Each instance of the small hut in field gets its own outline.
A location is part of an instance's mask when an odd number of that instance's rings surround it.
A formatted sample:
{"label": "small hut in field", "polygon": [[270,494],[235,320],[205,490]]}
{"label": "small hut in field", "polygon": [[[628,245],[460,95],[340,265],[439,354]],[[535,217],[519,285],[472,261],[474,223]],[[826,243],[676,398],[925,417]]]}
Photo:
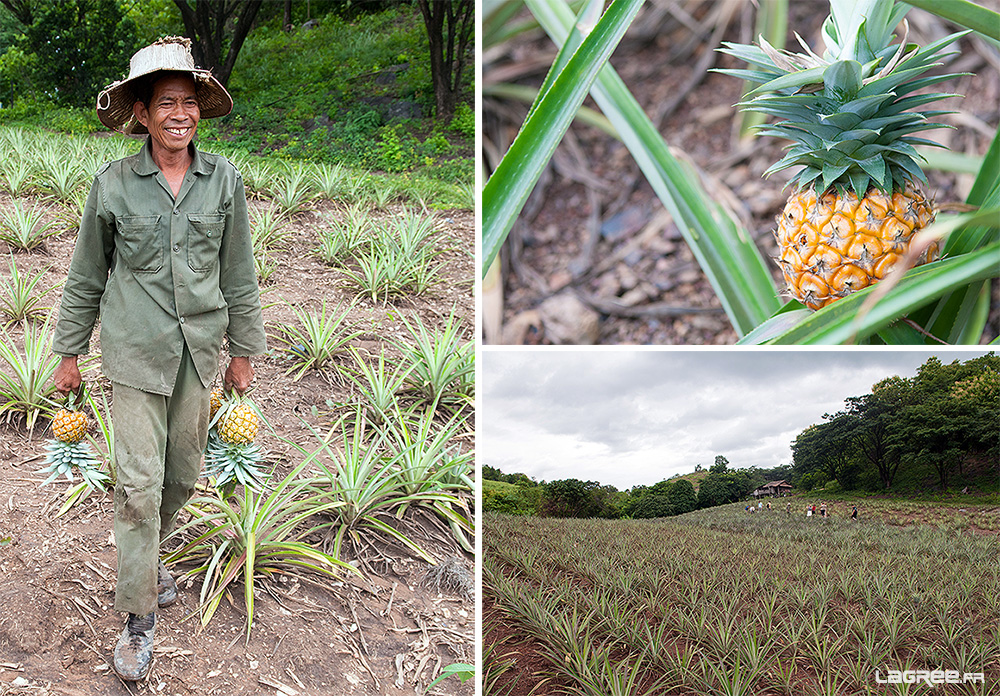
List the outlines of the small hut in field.
{"label": "small hut in field", "polygon": [[791,494],[792,486],[784,480],[770,481],[759,488],[753,491],[752,495],[756,498],[767,497],[783,497]]}

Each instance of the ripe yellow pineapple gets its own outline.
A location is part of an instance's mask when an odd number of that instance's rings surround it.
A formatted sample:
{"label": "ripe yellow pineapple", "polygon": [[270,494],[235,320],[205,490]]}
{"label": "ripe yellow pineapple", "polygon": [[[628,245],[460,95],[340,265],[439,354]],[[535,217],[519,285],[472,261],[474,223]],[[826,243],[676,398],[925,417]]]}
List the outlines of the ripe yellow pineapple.
{"label": "ripe yellow pineapple", "polygon": [[215,419],[216,414],[223,404],[224,396],[222,389],[212,389],[210,396],[210,421]]}
{"label": "ripe yellow pineapple", "polygon": [[257,411],[248,396],[216,390],[212,392],[212,418],[205,455],[207,473],[216,478],[216,485],[224,497],[232,494],[237,483],[259,490],[263,487],[265,477],[260,467],[264,459],[261,450],[254,442],[259,430],[259,419]]}
{"label": "ripe yellow pineapple", "polygon": [[36,473],[50,474],[41,485],[46,485],[63,476],[70,481],[74,480],[73,472],[79,473],[87,485],[95,489],[104,488],[111,478],[100,469],[94,450],[89,443],[84,441],[89,425],[89,419],[85,413],[77,408],[77,404],[84,401],[84,392],[82,386],[78,394],[70,394],[65,407],[57,411],[52,421],[53,438],[47,445],[45,462],[47,466]]}
{"label": "ripe yellow pineapple", "polygon": [[[792,195],[778,219],[777,239],[780,252],[778,259],[791,295],[813,309],[817,309],[851,293],[864,288],[887,276],[906,253],[913,234],[934,220],[933,206],[908,184],[905,190],[889,196],[872,186],[860,202],[854,190],[839,197],[832,191],[818,197],[813,186]],[[932,243],[917,261],[917,265],[934,260],[938,246]]]}
{"label": "ripe yellow pineapple", "polygon": [[[805,55],[775,49],[761,37],[759,46],[727,44],[724,52],[750,63],[750,69],[721,71],[760,84],[739,106],[778,118],[761,133],[792,140],[785,156],[765,173],[800,167],[789,183],[796,188],[777,220],[778,261],[792,296],[814,310],[885,278],[904,258],[914,234],[934,220],[933,204],[922,194],[916,182],[927,180],[918,166],[915,144],[935,144],[911,134],[943,125],[928,120],[939,112],[909,110],[953,94],[910,94],[915,90],[955,77],[949,74],[919,77],[940,58],[939,52],[967,32],[950,35],[922,49],[906,42],[906,34],[898,45],[889,44],[909,7],[889,0],[840,0],[831,3],[831,14],[822,27],[828,50],[820,57],[801,41]],[[935,244],[920,252],[914,266],[934,260],[938,251]]]}
{"label": "ripe yellow pineapple", "polygon": [[73,444],[81,441],[85,437],[89,424],[89,419],[84,411],[68,408],[60,408],[52,419],[52,428],[55,439],[61,442]]}
{"label": "ripe yellow pineapple", "polygon": [[223,442],[231,444],[251,444],[256,437],[259,426],[257,414],[252,405],[243,402],[234,405],[222,416],[218,424],[218,433]]}

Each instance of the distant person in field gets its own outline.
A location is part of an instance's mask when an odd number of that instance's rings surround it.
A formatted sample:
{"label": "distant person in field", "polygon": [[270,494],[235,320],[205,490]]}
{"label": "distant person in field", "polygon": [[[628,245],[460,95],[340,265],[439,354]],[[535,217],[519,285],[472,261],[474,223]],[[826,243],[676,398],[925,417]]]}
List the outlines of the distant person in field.
{"label": "distant person in field", "polygon": [[855,503],[852,510],[851,519],[856,520],[858,519],[858,508],[856,504]]}
{"label": "distant person in field", "polygon": [[820,508],[820,513],[821,517],[826,518],[827,516],[827,507],[825,502],[822,502]]}
{"label": "distant person in field", "polygon": [[224,340],[230,356],[223,380],[226,390],[247,391],[255,375],[249,357],[267,352],[243,181],[237,169],[225,158],[199,151],[193,143],[199,119],[226,116],[234,106],[230,94],[207,70],[196,70],[188,39],[168,36],[137,52],[131,59],[128,77],[103,89],[97,100],[97,115],[108,128],[130,135],[147,134],[140,152],[99,168],[86,203],[56,325],[51,350],[62,358],[53,376],[59,393],[78,392],[82,383],[77,357],[86,353],[99,314],[102,370],[112,384],[116,481],[114,497],[114,533],[118,559],[115,609],[128,615],[114,653],[113,668],[124,681],[145,679],[152,665],[156,610],[177,601],[177,585],[160,559],[159,546],[194,491],[208,435],[211,384],[218,371]]}
{"label": "distant person in field", "polygon": [[791,503],[789,500],[786,504],[786,515],[790,516],[791,508]]}

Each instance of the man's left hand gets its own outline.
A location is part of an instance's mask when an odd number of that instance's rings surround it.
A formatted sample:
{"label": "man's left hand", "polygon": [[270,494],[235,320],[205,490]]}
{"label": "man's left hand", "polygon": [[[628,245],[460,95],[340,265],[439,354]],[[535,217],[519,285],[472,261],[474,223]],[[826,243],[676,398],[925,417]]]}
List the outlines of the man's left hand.
{"label": "man's left hand", "polygon": [[224,375],[224,386],[227,392],[233,390],[242,395],[250,386],[254,377],[254,372],[248,357],[236,356],[238,357],[232,357]]}

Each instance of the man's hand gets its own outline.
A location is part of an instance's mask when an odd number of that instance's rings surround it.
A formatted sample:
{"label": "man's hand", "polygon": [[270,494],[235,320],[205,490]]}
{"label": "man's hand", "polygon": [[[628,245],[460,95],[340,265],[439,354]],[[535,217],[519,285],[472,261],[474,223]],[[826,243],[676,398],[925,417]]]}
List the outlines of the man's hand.
{"label": "man's hand", "polygon": [[53,375],[53,379],[56,390],[64,396],[70,393],[79,391],[82,381],[82,377],[77,362],[77,356],[64,356],[56,368]]}
{"label": "man's hand", "polygon": [[232,357],[224,375],[224,387],[226,391],[230,391],[234,389],[241,395],[250,387],[254,377],[254,372],[248,357],[239,356]]}

